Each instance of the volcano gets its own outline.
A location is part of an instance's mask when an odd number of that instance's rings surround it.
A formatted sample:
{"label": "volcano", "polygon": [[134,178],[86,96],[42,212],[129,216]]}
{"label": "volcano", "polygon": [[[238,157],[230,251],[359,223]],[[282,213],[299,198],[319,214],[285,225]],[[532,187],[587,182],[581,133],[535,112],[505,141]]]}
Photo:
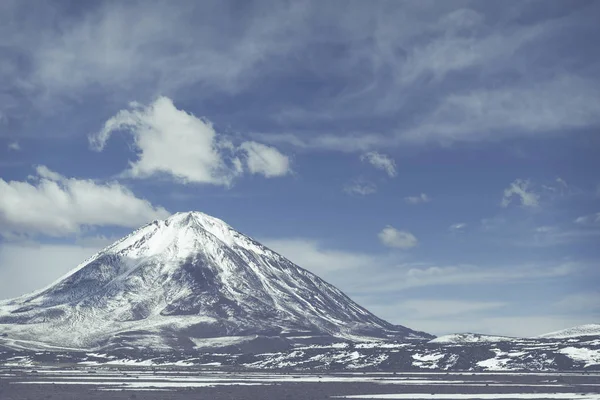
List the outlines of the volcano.
{"label": "volcano", "polygon": [[56,282],[46,288],[18,298],[0,302],[0,333],[3,341],[28,347],[87,349],[114,348],[190,349],[227,346],[237,343],[265,340],[282,343],[337,341],[393,340],[397,341],[432,339],[431,335],[386,322],[357,304],[335,287],[238,231],[221,220],[199,212],[176,213],[165,220],[157,220],[137,230],[94,255]]}

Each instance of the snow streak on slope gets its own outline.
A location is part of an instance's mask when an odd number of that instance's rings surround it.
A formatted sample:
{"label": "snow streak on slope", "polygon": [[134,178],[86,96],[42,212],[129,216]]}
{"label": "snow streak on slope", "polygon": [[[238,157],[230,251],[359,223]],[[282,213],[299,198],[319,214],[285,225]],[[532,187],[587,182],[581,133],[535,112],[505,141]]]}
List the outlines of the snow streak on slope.
{"label": "snow streak on slope", "polygon": [[364,340],[370,338],[430,338],[429,335],[386,323],[355,303],[336,288],[248,237],[238,232],[222,221],[199,212],[177,213],[163,221],[154,221],[99,252],[53,285],[32,294],[0,303],[0,330],[11,339],[38,341],[42,338],[48,344],[85,348],[104,346],[123,346],[165,348],[194,348],[205,338],[239,336],[254,340],[260,337],[334,337],[353,340]]}

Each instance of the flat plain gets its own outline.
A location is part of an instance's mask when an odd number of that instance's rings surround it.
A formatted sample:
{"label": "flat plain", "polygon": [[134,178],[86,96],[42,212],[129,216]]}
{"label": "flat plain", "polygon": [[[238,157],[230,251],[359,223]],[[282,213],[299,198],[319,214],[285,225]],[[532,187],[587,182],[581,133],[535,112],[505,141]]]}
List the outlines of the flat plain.
{"label": "flat plain", "polygon": [[273,372],[227,371],[192,369],[124,368],[74,368],[70,367],[24,368],[0,368],[0,400],[47,399],[67,400],[92,399],[146,399],[151,400],[186,399],[207,399],[216,400],[249,399],[264,400],[373,399],[440,400],[529,399],[536,400],[547,399],[600,400],[600,373],[585,372],[553,373],[523,373],[397,372],[373,373],[351,372],[321,374],[292,372]]}

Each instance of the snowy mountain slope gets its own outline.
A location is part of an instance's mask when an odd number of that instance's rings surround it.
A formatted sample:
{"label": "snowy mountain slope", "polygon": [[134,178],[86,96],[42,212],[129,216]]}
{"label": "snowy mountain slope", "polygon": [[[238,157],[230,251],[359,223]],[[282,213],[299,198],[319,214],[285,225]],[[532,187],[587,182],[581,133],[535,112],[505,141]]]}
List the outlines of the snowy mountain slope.
{"label": "snowy mountain slope", "polygon": [[371,338],[400,338],[431,339],[430,335],[383,321],[355,303],[335,287],[239,232],[220,220],[198,212],[176,213],[164,221],[155,221],[141,228],[101,251],[53,284],[37,292],[0,303],[0,334],[12,341],[41,342],[48,345],[82,348],[114,347],[147,347],[155,349],[191,348],[200,347],[211,338],[235,336],[252,341],[260,337],[279,337],[292,342],[294,337],[328,339],[367,340]]}
{"label": "snowy mountain slope", "polygon": [[600,324],[587,324],[565,329],[545,334],[538,336],[538,338],[547,338],[551,339],[558,338],[571,338],[585,336],[600,336]]}

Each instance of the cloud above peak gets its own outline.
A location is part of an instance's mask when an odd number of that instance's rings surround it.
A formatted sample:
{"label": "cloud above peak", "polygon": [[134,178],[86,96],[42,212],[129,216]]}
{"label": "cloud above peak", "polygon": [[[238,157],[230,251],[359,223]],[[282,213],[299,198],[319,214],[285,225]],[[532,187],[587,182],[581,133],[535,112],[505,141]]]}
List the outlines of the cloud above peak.
{"label": "cloud above peak", "polygon": [[122,110],[105,122],[104,127],[98,132],[88,137],[92,149],[102,151],[111,135],[116,132],[125,132],[132,135],[138,160],[130,161],[130,168],[124,172],[124,176],[135,178],[147,178],[159,175],[166,175],[181,183],[198,183],[228,186],[246,171],[268,177],[282,176],[291,172],[289,159],[275,148],[252,141],[242,143],[238,146],[234,145],[229,138],[216,132],[210,121],[195,116],[183,110],[178,109],[170,98],[162,96],[146,106],[131,102],[129,109]]}

